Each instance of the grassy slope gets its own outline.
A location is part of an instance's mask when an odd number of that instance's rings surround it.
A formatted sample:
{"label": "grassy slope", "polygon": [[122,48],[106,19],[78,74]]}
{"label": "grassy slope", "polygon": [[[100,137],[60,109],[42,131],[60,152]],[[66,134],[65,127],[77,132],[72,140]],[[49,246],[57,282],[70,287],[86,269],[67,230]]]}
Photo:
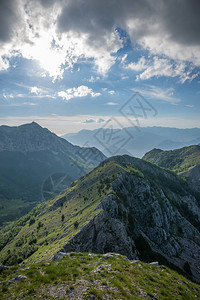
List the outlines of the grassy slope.
{"label": "grassy slope", "polygon": [[[30,259],[36,261],[47,260],[53,256],[57,251],[61,249],[66,242],[83,226],[96,216],[101,210],[94,210],[109,191],[109,184],[106,180],[111,172],[113,177],[110,180],[114,180],[120,167],[114,164],[116,162],[110,162],[96,169],[80,180],[74,182],[73,186],[67,189],[60,195],[53,199],[43,203],[36,207],[28,214],[20,219],[5,226],[0,229],[0,263],[7,264],[19,263],[27,258],[33,253]],[[52,205],[59,199],[64,197],[74,191],[72,198],[59,205],[52,208]]]}
{"label": "grassy slope", "polygon": [[[199,298],[200,292],[200,285],[194,283],[175,272],[163,266],[160,267],[140,262],[129,261],[124,256],[110,255],[109,258],[101,255],[84,253],[71,253],[60,261],[55,262],[32,264],[28,270],[26,268],[12,267],[8,270],[0,274],[0,298],[3,299],[82,299],[139,299],[143,298],[156,299],[188,299],[186,300]],[[15,281],[11,280],[17,275],[27,276],[20,281]]]}
{"label": "grassy slope", "polygon": [[172,170],[178,173],[179,173],[183,172],[200,163],[200,146],[195,145],[193,146],[186,147],[179,149],[167,151],[163,151],[159,149],[154,149],[150,151],[144,155],[143,159],[162,167]]}

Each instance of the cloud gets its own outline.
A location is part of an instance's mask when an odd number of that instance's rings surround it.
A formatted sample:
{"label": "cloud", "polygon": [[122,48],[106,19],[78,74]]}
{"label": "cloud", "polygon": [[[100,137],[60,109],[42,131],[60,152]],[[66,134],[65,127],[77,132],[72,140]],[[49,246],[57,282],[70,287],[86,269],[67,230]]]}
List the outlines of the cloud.
{"label": "cloud", "polygon": [[128,79],[129,77],[124,75],[123,77],[122,75],[122,80]]}
{"label": "cloud", "polygon": [[97,45],[107,44],[105,37],[117,27],[120,27],[128,33],[133,44],[137,43],[155,53],[162,53],[174,59],[179,59],[191,61],[196,64],[200,65],[200,56],[199,52],[200,40],[199,30],[200,26],[200,20],[199,16],[200,4],[198,0],[170,0],[168,1],[162,0],[158,2],[154,0],[150,1],[146,0],[122,0],[106,1],[90,0],[86,2],[79,0],[69,0],[59,16],[58,21],[58,27],[61,32],[73,31],[88,34],[88,43]]}
{"label": "cloud", "polygon": [[187,104],[189,105],[183,105],[186,107],[193,108],[194,106],[195,105],[191,105]]}
{"label": "cloud", "polygon": [[133,91],[138,92],[143,96],[146,97],[153,98],[166,101],[171,103],[172,104],[176,104],[182,101],[181,100],[181,99],[174,96],[174,88],[162,88],[152,85],[146,85],[145,87],[141,88],[134,88]]}
{"label": "cloud", "polygon": [[115,93],[115,91],[113,90],[111,90],[107,92],[111,95],[114,95]]}
{"label": "cloud", "polygon": [[15,0],[0,0],[0,41],[4,42],[8,41],[11,37],[13,28],[15,24],[19,21],[19,8],[18,10],[19,1]]}
{"label": "cloud", "polygon": [[180,82],[183,83],[187,80],[192,81],[198,74],[193,73],[193,67],[188,68],[186,64],[181,62],[175,62],[166,58],[159,58],[158,56],[154,56],[152,59],[148,59],[148,60],[143,56],[135,63],[136,62],[127,63],[129,64],[124,63],[124,68],[126,69],[130,69],[134,71],[140,72],[140,74],[136,76],[136,81],[143,80],[147,80],[153,77],[163,77],[161,76],[170,77],[178,77],[180,78]]}
{"label": "cloud", "polygon": [[118,103],[114,102],[107,102],[106,105],[110,106],[114,106],[118,105]]}
{"label": "cloud", "polygon": [[4,104],[2,105],[1,103],[1,106],[15,107],[26,106],[34,106],[38,105],[38,104],[31,102],[24,102],[18,103],[20,102],[16,103],[17,102],[13,103]]}
{"label": "cloud", "polygon": [[82,122],[83,123],[89,124],[90,123],[102,123],[106,121],[102,118],[97,119],[99,120],[91,119],[92,118],[88,119]]}
{"label": "cloud", "polygon": [[[105,76],[110,69],[116,62],[118,50],[123,47],[124,39],[119,33],[119,28],[123,29],[127,34],[133,46],[139,46],[143,49],[149,51],[150,55],[156,57],[164,55],[166,59],[177,61],[179,70],[168,71],[166,68],[162,76],[173,76],[177,72],[181,72],[182,64],[190,62],[196,66],[200,66],[200,37],[199,33],[200,23],[199,13],[200,7],[200,1],[196,0],[162,0],[158,1],[140,0],[115,0],[111,1],[103,0],[90,0],[86,1],[78,0],[38,0],[34,1],[16,0],[0,0],[0,57],[8,60],[0,63],[0,71],[9,68],[9,59],[14,56],[21,56],[27,59],[37,60],[42,68],[51,76],[53,80],[62,79],[66,69],[70,69],[79,59],[91,63],[99,73]],[[158,76],[158,60],[153,66],[149,66],[138,76],[148,79],[150,75]],[[139,72],[143,71],[144,63],[144,58],[137,63],[133,63],[132,68]],[[189,73],[188,78],[192,80],[194,75]]]}
{"label": "cloud", "polygon": [[101,93],[95,93],[92,89],[87,87],[87,86],[82,85],[77,88],[72,88],[65,90],[67,91],[62,91],[58,92],[58,96],[62,98],[64,99],[62,100],[66,100],[68,101],[73,98],[81,97],[85,97],[89,95],[92,97],[97,97],[101,95]]}
{"label": "cloud", "polygon": [[102,118],[99,118],[97,121],[97,123],[102,123],[106,121]]}
{"label": "cloud", "polygon": [[4,91],[3,93],[3,98],[7,99],[11,98],[12,100],[14,97],[12,93],[10,94],[6,94]]}
{"label": "cloud", "polygon": [[9,63],[8,59],[0,57],[0,71],[4,71],[8,69],[9,67]]}
{"label": "cloud", "polygon": [[42,94],[44,93],[43,89],[39,88],[35,86],[28,88],[30,89],[30,93],[35,94],[37,95]]}
{"label": "cloud", "polygon": [[88,119],[84,121],[82,122],[84,123],[95,123],[97,122],[93,119]]}
{"label": "cloud", "polygon": [[[139,62],[134,63],[136,62],[132,62],[126,65],[124,65],[125,68],[130,69],[134,71],[142,71],[146,69],[147,67],[147,62],[144,56],[143,56],[137,61]],[[123,60],[124,62],[126,61],[124,60]]]}

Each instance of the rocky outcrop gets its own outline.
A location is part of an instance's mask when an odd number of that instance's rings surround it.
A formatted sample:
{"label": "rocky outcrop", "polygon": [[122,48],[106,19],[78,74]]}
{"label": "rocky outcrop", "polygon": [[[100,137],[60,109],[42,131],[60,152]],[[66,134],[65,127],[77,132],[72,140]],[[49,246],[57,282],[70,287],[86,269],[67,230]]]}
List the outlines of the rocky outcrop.
{"label": "rocky outcrop", "polygon": [[111,252],[120,253],[127,256],[131,259],[136,257],[134,241],[128,236],[126,229],[124,225],[120,220],[116,218],[112,218],[107,211],[103,211],[85,226],[69,243],[64,246],[64,252],[74,252],[72,251],[80,252],[85,252],[104,253]]}
{"label": "rocky outcrop", "polygon": [[80,252],[89,251],[97,253],[115,252],[125,255],[130,259],[143,259],[151,261],[155,260],[163,264],[170,264],[177,267],[188,274],[192,276],[194,280],[200,281],[200,208],[195,197],[184,191],[184,182],[181,192],[178,188],[176,193],[174,186],[170,187],[176,179],[177,188],[180,179],[172,173],[158,168],[155,166],[151,168],[149,164],[144,162],[137,160],[136,165],[140,166],[140,170],[148,172],[151,171],[151,176],[161,177],[154,184],[147,179],[123,171],[113,183],[109,194],[101,202],[97,209],[104,210],[92,220],[84,227],[64,246],[63,251],[66,252],[76,251]]}

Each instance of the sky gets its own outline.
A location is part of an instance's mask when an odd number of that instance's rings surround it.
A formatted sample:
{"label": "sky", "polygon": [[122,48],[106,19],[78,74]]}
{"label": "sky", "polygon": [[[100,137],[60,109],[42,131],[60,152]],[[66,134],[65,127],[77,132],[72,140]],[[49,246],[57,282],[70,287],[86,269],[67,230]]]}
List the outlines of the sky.
{"label": "sky", "polygon": [[200,36],[199,32],[200,24],[200,0],[100,0],[0,0],[0,125],[7,125],[12,126],[35,121],[60,135],[85,129],[94,129],[102,126],[111,119],[115,120],[116,127],[142,126],[162,126],[182,128],[200,127]]}

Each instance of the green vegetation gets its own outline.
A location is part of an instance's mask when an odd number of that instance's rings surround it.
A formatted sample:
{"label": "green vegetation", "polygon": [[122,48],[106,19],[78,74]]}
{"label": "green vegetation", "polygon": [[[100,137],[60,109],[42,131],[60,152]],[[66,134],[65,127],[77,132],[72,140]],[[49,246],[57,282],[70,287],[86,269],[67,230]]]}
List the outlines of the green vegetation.
{"label": "green vegetation", "polygon": [[0,263],[8,265],[16,264],[25,260],[32,261],[45,261],[49,259],[67,243],[70,238],[92,219],[102,210],[95,210],[103,198],[106,197],[110,187],[110,183],[115,179],[117,175],[111,176],[111,181],[109,180],[107,175],[112,174],[114,170],[119,168],[116,163],[112,162],[103,165],[95,169],[80,180],[74,182],[73,186],[67,189],[60,195],[51,200],[42,203],[33,209],[30,213],[18,220],[0,228]]}
{"label": "green vegetation", "polygon": [[[101,212],[97,207],[104,198],[113,193],[115,194],[118,205],[119,218],[122,220],[127,217],[123,214],[121,203],[126,205],[127,197],[123,191],[127,191],[131,195],[134,191],[134,185],[129,184],[130,179],[134,181],[141,178],[151,185],[151,189],[162,206],[162,198],[159,191],[161,189],[170,197],[172,191],[181,195],[187,195],[187,185],[171,171],[163,170],[150,163],[137,159],[124,156],[124,157],[111,158],[103,162],[96,168],[88,174],[80,179],[74,182],[72,186],[67,189],[60,195],[51,200],[42,203],[36,207],[29,213],[20,219],[14,222],[0,228],[0,264],[11,265],[20,263],[24,261],[35,261],[33,262],[47,261],[65,245],[80,229]],[[180,209],[185,217],[193,224],[197,227],[195,215],[188,214],[183,205],[173,200],[171,204],[176,208]],[[131,237],[134,227],[135,221],[135,217],[130,213],[128,217],[127,232]],[[113,192],[112,183],[123,173],[126,177],[123,185],[119,184]],[[144,197],[150,197],[146,193]]]}
{"label": "green vegetation", "polygon": [[144,155],[143,159],[155,164],[159,165],[158,166],[166,168],[176,172],[178,174],[186,171],[200,163],[200,146],[196,145],[192,146],[186,147],[179,149],[167,151],[163,151],[159,149],[154,149],[150,151]]}
{"label": "green vegetation", "polygon": [[[183,299],[197,299],[200,294],[200,286],[190,281],[184,277],[164,266],[155,266],[138,261],[129,261],[126,257],[117,255],[99,255],[87,253],[71,253],[59,261],[51,261],[47,263],[34,263],[27,268],[16,266],[4,271],[0,275],[0,299],[7,299],[66,299],[140,299],[145,297],[153,299],[168,299],[172,300]],[[12,280],[20,275],[25,277],[20,280]]]}
{"label": "green vegetation", "polygon": [[[51,200],[42,203],[36,207],[29,213],[20,219],[14,222],[0,228],[0,264],[11,265],[20,263],[24,261],[35,261],[33,262],[47,261],[65,245],[80,229],[101,212],[97,207],[105,197],[113,193],[116,197],[118,204],[118,208],[119,218],[123,221],[126,217],[123,213],[121,203],[126,206],[127,196],[123,191],[127,191],[130,196],[134,191],[134,185],[130,185],[130,179],[134,181],[141,178],[151,185],[151,189],[162,206],[162,198],[159,191],[162,189],[170,199],[171,191],[180,195],[187,195],[187,185],[171,171],[163,170],[150,163],[137,159],[124,156],[125,157],[110,158],[103,162],[96,168],[88,174],[80,179],[74,182],[72,186],[67,189],[60,195]],[[172,205],[180,210],[185,218],[195,226],[198,227],[196,217],[183,206],[172,198]],[[128,217],[127,232],[131,237],[134,227],[135,221],[135,217],[130,213]],[[122,173],[125,177],[124,184],[119,184],[113,192],[112,184]],[[149,197],[148,193],[143,196]]]}

